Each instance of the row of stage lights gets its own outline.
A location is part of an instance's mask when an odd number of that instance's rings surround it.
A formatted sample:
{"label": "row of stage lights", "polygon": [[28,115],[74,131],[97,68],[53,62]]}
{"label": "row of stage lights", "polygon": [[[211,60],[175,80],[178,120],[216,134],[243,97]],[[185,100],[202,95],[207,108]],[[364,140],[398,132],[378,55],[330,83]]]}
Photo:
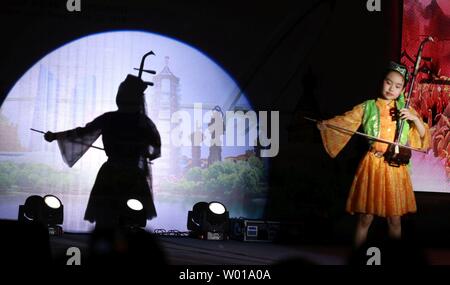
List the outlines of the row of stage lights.
{"label": "row of stage lights", "polygon": [[[192,211],[188,211],[188,217],[187,226],[191,236],[202,239],[213,240],[221,240],[228,239],[229,225],[229,213],[224,205],[216,201],[211,202],[199,202],[194,205]],[[47,226],[51,235],[60,235],[63,231],[62,227],[64,216],[64,207],[60,199],[53,195],[47,195],[43,197],[34,195],[27,198],[24,204],[19,206],[19,211],[18,218],[19,222],[28,223],[37,222]],[[121,209],[120,215],[120,225],[126,227],[139,227],[144,228],[146,225],[146,217],[143,205],[138,199],[128,199]]]}
{"label": "row of stage lights", "polygon": [[[19,206],[18,221],[24,223],[39,223],[47,226],[51,235],[61,235],[63,231],[62,226],[64,218],[64,207],[60,199],[53,195],[47,195],[43,197],[36,195],[34,195],[27,198],[24,204]],[[138,199],[128,199],[123,205],[119,214],[121,226],[128,227],[139,227],[144,228],[146,225],[146,217],[143,205]]]}

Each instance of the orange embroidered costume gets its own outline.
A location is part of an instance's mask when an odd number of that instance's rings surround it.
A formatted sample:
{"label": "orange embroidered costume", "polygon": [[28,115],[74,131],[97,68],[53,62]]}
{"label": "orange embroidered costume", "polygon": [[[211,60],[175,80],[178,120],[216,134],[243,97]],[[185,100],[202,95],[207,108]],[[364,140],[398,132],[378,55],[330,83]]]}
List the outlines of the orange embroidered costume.
{"label": "orange embroidered costume", "polygon": [[[399,216],[411,212],[416,212],[416,204],[409,172],[408,165],[402,165],[398,167],[391,166],[384,160],[383,153],[389,148],[387,144],[379,142],[371,142],[370,148],[361,161],[357,169],[346,204],[346,210],[351,213],[358,213],[371,214],[383,217],[392,216]],[[352,110],[328,120],[324,120],[323,123],[333,125],[356,132],[362,124],[365,133],[371,130],[376,137],[394,142],[397,121],[393,121],[389,111],[397,102],[397,107],[401,107],[397,101],[380,98],[375,100],[369,100],[356,106]],[[322,140],[326,151],[333,159],[340,152],[350,139],[352,135],[330,128],[320,129]],[[430,142],[430,135],[429,128],[425,125],[425,134],[422,139],[414,124],[404,123],[409,125],[405,133],[405,140],[408,146],[423,149],[428,149]],[[368,105],[372,105],[373,113],[373,120],[367,120]],[[404,98],[400,95],[399,99]],[[413,109],[413,113],[417,114]]]}

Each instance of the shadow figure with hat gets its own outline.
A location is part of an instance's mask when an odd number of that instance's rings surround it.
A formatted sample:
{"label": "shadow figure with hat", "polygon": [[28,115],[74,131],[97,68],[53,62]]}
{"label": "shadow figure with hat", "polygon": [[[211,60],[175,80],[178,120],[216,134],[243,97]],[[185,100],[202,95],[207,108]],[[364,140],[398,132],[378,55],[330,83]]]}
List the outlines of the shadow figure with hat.
{"label": "shadow figure with hat", "polygon": [[117,111],[108,112],[99,116],[84,126],[60,132],[46,132],[44,138],[49,142],[57,140],[60,151],[65,163],[70,167],[75,164],[101,135],[107,160],[100,168],[90,195],[84,219],[92,223],[96,222],[96,228],[114,228],[126,226],[126,218],[124,214],[130,200],[140,202],[140,210],[145,216],[145,221],[157,216],[153,199],[152,188],[151,161],[161,156],[161,139],[157,128],[151,119],[147,116],[144,92],[148,85],[153,85],[153,83],[143,81],[141,77],[143,72],[156,73],[153,71],[144,69],[145,57],[155,54],[149,51],[142,59],[138,76],[129,74],[120,85],[116,97]]}

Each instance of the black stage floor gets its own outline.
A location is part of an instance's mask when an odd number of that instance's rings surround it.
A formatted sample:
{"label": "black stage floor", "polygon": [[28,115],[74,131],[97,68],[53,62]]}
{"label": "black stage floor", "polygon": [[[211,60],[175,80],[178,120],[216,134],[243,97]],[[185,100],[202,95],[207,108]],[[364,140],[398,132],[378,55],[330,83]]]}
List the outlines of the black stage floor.
{"label": "black stage floor", "polygon": [[[307,245],[279,244],[267,242],[246,242],[233,240],[219,241],[200,240],[195,238],[185,237],[157,236],[156,241],[165,254],[169,265],[274,265],[292,260],[301,260],[313,265],[347,265],[352,251],[351,246],[333,245]],[[82,257],[86,255],[88,251],[90,234],[65,234],[57,237],[51,237],[50,242],[54,259],[60,259],[65,257],[68,248],[73,247],[79,247]],[[426,260],[429,265],[450,265],[450,248],[427,248],[423,250]]]}
{"label": "black stage floor", "polygon": [[[26,225],[14,221],[0,220],[0,249],[4,262],[13,259],[19,263],[34,257],[33,262],[40,264],[42,256],[49,262],[64,264],[71,257],[66,251],[73,246],[80,250],[82,264],[92,260],[92,252],[100,253],[99,258],[110,258],[101,252],[111,252],[119,263],[123,255],[115,254],[126,252],[128,246],[133,255],[125,255],[133,258],[136,256],[140,258],[154,255],[154,260],[163,260],[166,265],[274,265],[294,261],[300,264],[329,265],[344,265],[356,260],[360,262],[367,259],[366,251],[352,251],[352,240],[355,227],[356,216],[344,214],[331,221],[314,220],[309,223],[304,223],[302,227],[284,231],[285,235],[279,235],[285,238],[274,242],[247,242],[235,240],[216,241],[195,239],[187,236],[157,235],[142,231],[135,235],[118,238],[115,233],[110,233],[97,239],[90,233],[83,234],[65,233],[60,236],[51,236],[48,242],[48,229],[30,224]],[[420,264],[441,265],[450,265],[450,195],[431,193],[417,193],[418,214],[405,216],[402,220],[402,243],[398,244],[386,243],[387,228],[385,219],[376,218],[369,232],[367,248],[373,246],[380,247],[383,258],[392,252],[401,257],[406,263],[412,259],[423,260]]]}

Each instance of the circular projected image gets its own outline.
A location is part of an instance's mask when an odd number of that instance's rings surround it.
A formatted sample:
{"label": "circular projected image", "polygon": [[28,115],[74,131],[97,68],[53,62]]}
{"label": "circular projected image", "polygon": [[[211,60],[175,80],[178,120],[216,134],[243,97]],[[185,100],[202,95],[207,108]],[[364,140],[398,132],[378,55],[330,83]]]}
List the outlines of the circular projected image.
{"label": "circular projected image", "polygon": [[[234,81],[221,67],[197,49],[174,39],[152,33],[136,31],[115,31],[87,36],[69,43],[49,53],[35,64],[18,80],[5,99],[0,111],[0,219],[17,219],[18,207],[31,195],[43,196],[51,194],[59,198],[64,207],[64,227],[66,231],[81,232],[91,230],[94,225],[84,220],[84,212],[99,169],[108,158],[102,150],[90,148],[71,168],[64,162],[57,142],[48,143],[39,132],[30,130],[58,132],[84,126],[103,113],[117,110],[115,99],[119,85],[130,74],[137,76],[142,56],[150,51],[155,53],[146,58],[144,69],[156,71],[155,73],[143,72],[142,80],[154,83],[145,90],[147,114],[155,123],[162,140],[161,157],[151,162],[153,193],[158,216],[146,224],[151,229],[160,229],[185,231],[188,211],[199,201],[219,201],[224,204],[232,217],[260,218],[264,206],[267,189],[266,172],[267,164],[256,147],[257,117],[251,106]],[[92,144],[96,147],[103,148],[101,137]]]}

